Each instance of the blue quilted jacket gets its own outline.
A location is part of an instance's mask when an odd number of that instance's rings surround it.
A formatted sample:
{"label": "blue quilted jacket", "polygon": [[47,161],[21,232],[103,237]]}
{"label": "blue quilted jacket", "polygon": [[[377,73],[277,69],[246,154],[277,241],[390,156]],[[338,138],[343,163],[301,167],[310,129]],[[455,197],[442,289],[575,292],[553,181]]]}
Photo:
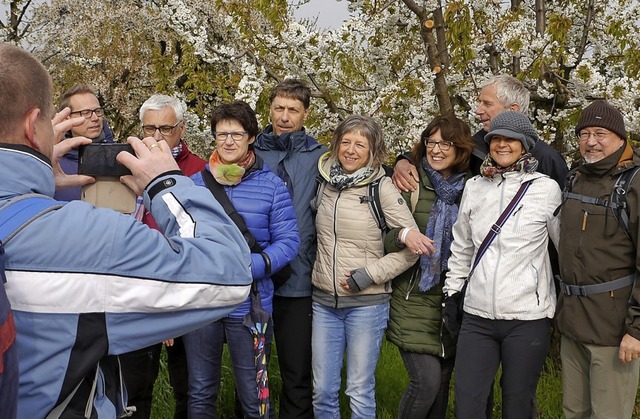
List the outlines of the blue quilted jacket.
{"label": "blue quilted jacket", "polygon": [[[279,271],[294,259],[297,254],[300,243],[295,211],[288,191],[282,180],[268,169],[260,157],[256,155],[256,162],[245,174],[242,180],[238,185],[230,186],[223,186],[237,212],[242,216],[249,230],[263,249],[263,253],[270,259],[272,273]],[[258,286],[263,307],[267,312],[272,313],[272,302],[274,291],[274,286],[270,276],[266,276],[266,267],[262,254],[252,253],[252,275]],[[229,315],[240,318],[249,312],[250,304],[250,297]],[[201,172],[190,177],[196,185],[205,186]],[[205,170],[209,170],[208,164]]]}

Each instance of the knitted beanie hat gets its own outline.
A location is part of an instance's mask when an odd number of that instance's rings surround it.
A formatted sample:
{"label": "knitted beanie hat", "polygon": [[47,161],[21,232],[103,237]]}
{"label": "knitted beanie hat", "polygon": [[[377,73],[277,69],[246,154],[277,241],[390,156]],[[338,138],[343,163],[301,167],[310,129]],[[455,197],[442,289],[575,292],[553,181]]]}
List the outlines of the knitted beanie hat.
{"label": "knitted beanie hat", "polygon": [[575,129],[575,132],[578,137],[581,130],[588,127],[599,127],[607,129],[615,133],[624,140],[626,140],[627,135],[622,114],[614,107],[604,100],[596,100],[586,107],[583,111],[579,119]]}
{"label": "knitted beanie hat", "polygon": [[539,138],[527,115],[520,112],[512,111],[503,111],[492,119],[488,133],[484,137],[485,142],[490,143],[492,138],[498,135],[513,139],[519,140],[528,153],[535,145]]}

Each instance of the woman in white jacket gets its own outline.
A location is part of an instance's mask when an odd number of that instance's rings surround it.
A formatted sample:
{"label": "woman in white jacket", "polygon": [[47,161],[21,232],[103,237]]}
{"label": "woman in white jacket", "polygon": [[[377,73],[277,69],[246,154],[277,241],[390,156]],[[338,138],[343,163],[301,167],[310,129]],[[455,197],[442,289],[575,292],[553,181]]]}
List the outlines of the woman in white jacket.
{"label": "woman in white jacket", "polygon": [[[456,418],[474,418],[483,411],[498,367],[502,364],[502,404],[503,418],[533,418],[536,387],[548,351],[552,318],[555,311],[556,297],[548,251],[549,236],[557,246],[559,231],[559,221],[554,212],[561,202],[561,193],[556,182],[545,175],[535,172],[538,163],[529,152],[539,139],[527,116],[519,112],[505,111],[495,117],[485,138],[490,146],[490,153],[482,164],[480,175],[469,180],[465,187],[457,221],[452,228],[454,238],[444,290],[446,296],[444,314],[445,324],[455,332],[457,327],[454,313],[462,297],[460,292],[467,278],[468,283],[464,300],[464,313],[458,342],[455,369]],[[532,181],[530,187],[469,275],[480,246],[492,227],[520,188],[526,181]]]}

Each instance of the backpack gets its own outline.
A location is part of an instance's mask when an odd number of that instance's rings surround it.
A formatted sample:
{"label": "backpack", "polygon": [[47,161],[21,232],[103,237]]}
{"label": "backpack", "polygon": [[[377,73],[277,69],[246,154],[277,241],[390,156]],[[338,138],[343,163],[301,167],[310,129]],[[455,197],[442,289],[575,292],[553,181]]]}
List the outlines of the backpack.
{"label": "backpack", "polygon": [[58,202],[46,197],[38,197],[31,195],[25,195],[11,200],[0,209],[0,336],[0,405],[4,405],[5,411],[9,416],[15,415],[18,387],[17,377],[18,373],[17,357],[9,358],[4,355],[10,351],[16,351],[14,346],[16,335],[15,327],[9,301],[5,289],[6,277],[4,268],[5,262],[4,244],[18,232],[31,222],[40,216],[59,206]]}
{"label": "backpack", "polygon": [[[368,195],[360,197],[360,203],[367,203],[371,213],[378,227],[381,231],[383,238],[390,229],[387,225],[380,198],[380,184],[384,176],[368,184]],[[319,175],[317,179],[318,184],[315,197],[311,200],[311,208],[315,213],[319,207],[324,190],[327,184],[326,180]]]}
{"label": "backpack", "polygon": [[636,166],[631,169],[624,172],[617,178],[610,195],[609,200],[591,197],[571,192],[572,188],[576,181],[578,174],[577,169],[572,170],[566,178],[562,196],[562,203],[555,212],[557,213],[564,202],[569,199],[577,200],[581,202],[610,208],[620,227],[628,238],[633,241],[629,226],[629,210],[627,205],[626,196],[627,192],[634,177],[640,169],[640,166]]}

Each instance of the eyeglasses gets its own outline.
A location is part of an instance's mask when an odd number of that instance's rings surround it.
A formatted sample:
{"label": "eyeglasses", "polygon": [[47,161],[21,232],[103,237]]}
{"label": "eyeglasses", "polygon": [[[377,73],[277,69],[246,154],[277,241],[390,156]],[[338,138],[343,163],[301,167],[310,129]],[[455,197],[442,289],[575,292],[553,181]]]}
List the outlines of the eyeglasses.
{"label": "eyeglasses", "polygon": [[156,126],[152,125],[142,125],[142,130],[145,136],[153,136],[157,130],[162,136],[168,136],[172,134],[174,130],[182,121],[178,121],[177,123],[171,126],[171,125]]}
{"label": "eyeglasses", "polygon": [[591,137],[595,138],[593,139],[599,142],[604,140],[611,132],[607,131],[597,131],[593,132],[585,131],[581,131],[578,135],[579,141],[584,142],[588,141],[590,137]]}
{"label": "eyeglasses", "polygon": [[221,142],[225,142],[230,137],[234,142],[241,141],[247,133],[246,131],[226,132],[220,132],[214,131],[212,133],[216,141]]}
{"label": "eyeglasses", "polygon": [[105,114],[103,108],[98,107],[100,108],[90,109],[86,109],[77,111],[73,111],[69,114],[71,115],[78,114],[86,119],[90,119],[95,112],[96,117],[101,117]]}
{"label": "eyeglasses", "polygon": [[436,141],[427,139],[425,142],[426,147],[429,149],[433,149],[437,146],[439,147],[441,151],[448,151],[454,144],[453,142],[449,141]]}

